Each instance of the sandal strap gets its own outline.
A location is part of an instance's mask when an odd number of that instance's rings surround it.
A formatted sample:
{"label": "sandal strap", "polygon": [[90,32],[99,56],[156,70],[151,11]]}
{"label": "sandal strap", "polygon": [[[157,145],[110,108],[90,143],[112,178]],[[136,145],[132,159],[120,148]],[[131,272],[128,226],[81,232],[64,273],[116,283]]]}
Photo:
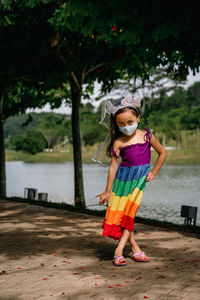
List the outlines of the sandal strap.
{"label": "sandal strap", "polygon": [[137,255],[145,256],[144,252],[139,252],[141,253],[133,253],[132,256],[139,256]]}
{"label": "sandal strap", "polygon": [[114,256],[114,259],[118,258],[117,259],[123,258],[124,259],[125,259],[124,256]]}

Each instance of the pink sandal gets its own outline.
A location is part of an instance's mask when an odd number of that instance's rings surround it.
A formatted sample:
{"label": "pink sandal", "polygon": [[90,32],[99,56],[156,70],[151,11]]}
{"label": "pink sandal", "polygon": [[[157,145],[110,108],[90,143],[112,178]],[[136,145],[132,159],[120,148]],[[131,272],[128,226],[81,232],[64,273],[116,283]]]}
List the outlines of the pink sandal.
{"label": "pink sandal", "polygon": [[[112,261],[115,266],[126,266],[126,261],[124,257],[125,256],[114,256]],[[115,263],[115,259],[118,259],[119,263]],[[121,258],[124,260],[120,262],[119,260],[120,260],[120,258]]]}
{"label": "pink sandal", "polygon": [[[141,252],[139,253],[133,253],[130,257],[136,262],[149,262],[150,261],[148,257],[143,253],[145,252]],[[142,260],[140,257],[140,259],[135,257],[135,256],[139,256],[138,255],[142,256]]]}

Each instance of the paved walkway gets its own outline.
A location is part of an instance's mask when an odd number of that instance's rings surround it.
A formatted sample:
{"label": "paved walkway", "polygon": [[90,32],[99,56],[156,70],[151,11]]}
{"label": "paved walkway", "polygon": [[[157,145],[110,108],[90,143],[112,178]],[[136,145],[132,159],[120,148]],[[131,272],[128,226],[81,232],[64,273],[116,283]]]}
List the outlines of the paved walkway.
{"label": "paved walkway", "polygon": [[[114,267],[111,262],[116,242],[101,235],[102,231],[100,227],[103,218],[62,210],[48,208],[27,204],[1,200],[0,207],[0,300],[47,300],[56,299],[60,300],[73,299],[114,299],[155,299],[164,300],[177,299],[190,300],[200,299],[200,241],[197,237],[149,225],[144,225],[140,223],[135,224],[135,233],[137,242],[150,258],[152,262],[146,263],[136,263],[127,257],[127,267]],[[125,250],[125,256],[129,254],[129,246]]]}

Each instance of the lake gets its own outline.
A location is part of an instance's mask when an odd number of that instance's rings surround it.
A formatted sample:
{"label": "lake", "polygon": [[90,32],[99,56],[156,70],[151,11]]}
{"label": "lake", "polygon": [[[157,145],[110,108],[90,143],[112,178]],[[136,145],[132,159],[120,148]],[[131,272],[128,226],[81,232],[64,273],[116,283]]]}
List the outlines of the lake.
{"label": "lake", "polygon": [[[197,225],[200,225],[200,166],[167,166],[163,166],[156,178],[147,184],[142,201],[137,213],[137,216],[154,219],[163,220],[179,224],[183,224],[184,218],[180,218],[181,205],[198,206],[197,219]],[[74,194],[74,175],[73,162],[59,163],[26,163],[20,161],[16,162],[6,162],[7,190],[7,197],[13,196],[24,197],[24,188],[37,188],[39,193],[42,192],[48,193],[48,200],[52,202],[61,202],[73,204]],[[98,199],[94,197],[105,190],[107,179],[108,167],[102,167],[96,164],[83,164],[84,186],[85,192],[86,206],[92,209],[105,209],[105,207],[98,206],[92,206],[98,203]]]}

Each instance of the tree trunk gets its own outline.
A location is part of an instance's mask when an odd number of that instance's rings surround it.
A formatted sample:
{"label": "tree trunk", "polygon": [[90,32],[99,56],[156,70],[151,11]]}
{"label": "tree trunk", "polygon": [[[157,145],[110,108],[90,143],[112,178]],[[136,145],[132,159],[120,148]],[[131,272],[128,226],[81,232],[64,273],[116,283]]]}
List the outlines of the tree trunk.
{"label": "tree trunk", "polygon": [[81,101],[82,85],[81,79],[79,79],[74,75],[73,77],[71,74],[70,79],[71,94],[72,102],[72,130],[73,146],[74,168],[74,193],[75,197],[74,202],[75,206],[85,208],[85,204],[84,191],[83,182],[82,163],[81,142],[80,134],[79,113],[79,106]]}
{"label": "tree trunk", "polygon": [[5,163],[5,153],[4,136],[4,127],[3,129],[4,122],[3,113],[3,109],[4,93],[2,93],[0,100],[0,197],[6,197],[6,180]]}

